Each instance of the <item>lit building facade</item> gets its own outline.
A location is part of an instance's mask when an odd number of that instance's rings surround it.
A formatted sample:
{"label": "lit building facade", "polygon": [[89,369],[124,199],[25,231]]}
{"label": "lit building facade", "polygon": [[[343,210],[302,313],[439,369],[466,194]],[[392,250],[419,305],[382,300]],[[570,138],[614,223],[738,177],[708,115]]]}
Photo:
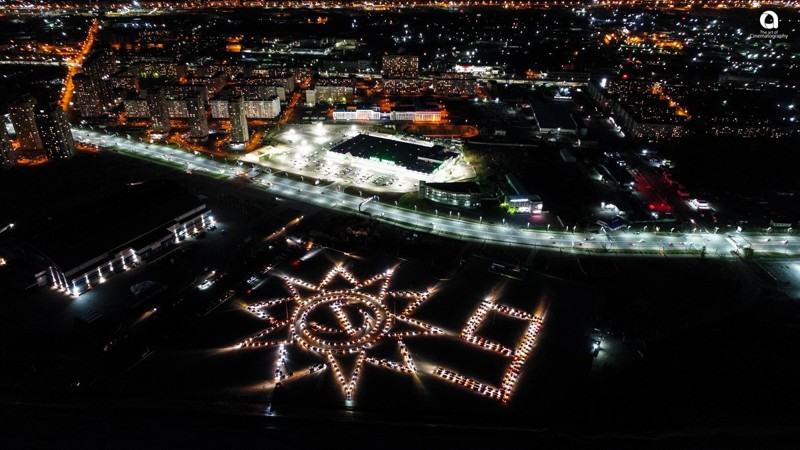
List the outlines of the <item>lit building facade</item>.
{"label": "lit building facade", "polygon": [[442,117],[442,110],[434,109],[399,108],[388,113],[382,113],[375,107],[369,108],[350,105],[344,107],[338,108],[333,111],[333,117],[334,121],[373,121],[388,120],[401,122],[405,121],[412,122],[428,122],[433,123],[440,122]]}
{"label": "lit building facade", "polygon": [[265,100],[275,96],[277,96],[281,102],[286,101],[286,89],[280,85],[239,85],[231,87],[231,93],[244,96],[248,100]]}
{"label": "lit building facade", "polygon": [[129,119],[136,118],[141,119],[150,118],[150,110],[148,104],[148,100],[145,98],[134,98],[132,99],[125,99],[123,102],[126,115]]}
{"label": "lit building facade", "polygon": [[390,114],[390,119],[394,121],[432,122],[440,122],[442,113],[440,110],[436,109],[424,110],[426,109],[414,109],[410,110],[393,110]]}
{"label": "lit building facade", "polygon": [[170,120],[169,107],[163,89],[154,89],[147,92],[147,103],[151,120],[151,129],[153,133],[167,133],[171,129]]}
{"label": "lit building facade", "polygon": [[209,100],[209,106],[211,113],[212,119],[229,119],[228,106],[228,100],[223,98],[218,98]]}
{"label": "lit building facade", "polygon": [[386,55],[383,57],[382,74],[383,78],[417,78],[419,74],[419,57],[412,55]]}
{"label": "lit building facade", "polygon": [[245,100],[245,117],[249,119],[273,119],[279,115],[281,110],[279,97],[275,96],[270,99],[262,100]]}
{"label": "lit building facade", "polygon": [[424,86],[424,82],[416,78],[389,79],[383,78],[383,93],[390,95],[395,95],[412,96],[419,95],[422,93]]}
{"label": "lit building facade", "polygon": [[506,196],[505,201],[509,212],[513,214],[542,214],[543,210],[543,203],[540,197],[536,195],[513,195],[509,196]]}
{"label": "lit building facade", "polygon": [[452,206],[473,209],[480,207],[482,195],[478,183],[470,182],[436,183],[427,183],[424,181],[419,181],[419,198],[431,200],[431,201]]}
{"label": "lit building facade", "polygon": [[246,115],[245,104],[245,99],[241,96],[232,96],[228,102],[228,112],[230,120],[230,142],[236,144],[246,143],[249,139],[249,133]]}
{"label": "lit building facade", "polygon": [[444,96],[450,96],[454,95],[461,96],[471,96],[475,95],[478,86],[477,81],[474,76],[468,73],[443,73],[433,77],[433,88],[434,94]]}
{"label": "lit building facade", "polygon": [[[279,116],[281,111],[280,99],[276,95],[268,99],[256,100],[244,100],[244,114],[246,119],[273,119]],[[209,101],[212,119],[231,119],[229,106],[231,101],[223,98],[221,99],[213,99]]]}
{"label": "lit building facade", "polygon": [[73,76],[74,92],[74,107],[79,112],[82,117],[97,117],[103,115],[104,111],[103,95],[101,94],[100,80],[85,73],[80,73]]}
{"label": "lit building facade", "polygon": [[354,106],[334,110],[333,115],[333,119],[336,121],[375,121],[385,118],[380,112],[374,109],[364,108],[358,108]]}
{"label": "lit building facade", "polygon": [[169,117],[172,119],[187,119],[189,116],[189,111],[186,99],[180,98],[167,98],[166,103]]}
{"label": "lit building facade", "polygon": [[75,144],[68,119],[63,109],[58,104],[53,104],[46,108],[38,108],[36,115],[36,119],[43,145],[44,151],[48,158],[52,160],[59,159],[68,159],[74,156],[75,148]]}
{"label": "lit building facade", "polygon": [[190,130],[190,137],[202,139],[207,137],[209,133],[208,119],[206,109],[206,102],[202,94],[197,91],[192,91],[187,97],[186,102],[187,106]]}
{"label": "lit building facade", "polygon": [[353,101],[354,97],[354,90],[352,86],[338,85],[317,85],[312,89],[306,90],[306,103],[309,105],[314,105],[320,102],[325,102],[329,104],[340,103],[345,103]]}
{"label": "lit building facade", "polygon": [[0,121],[0,167],[7,168],[14,166],[16,163],[16,156],[13,150],[13,147],[8,134],[4,121]]}
{"label": "lit building facade", "polygon": [[36,101],[29,95],[28,95],[12,103],[9,107],[9,114],[15,131],[16,137],[21,148],[27,150],[40,150],[44,147],[42,141],[36,121]]}

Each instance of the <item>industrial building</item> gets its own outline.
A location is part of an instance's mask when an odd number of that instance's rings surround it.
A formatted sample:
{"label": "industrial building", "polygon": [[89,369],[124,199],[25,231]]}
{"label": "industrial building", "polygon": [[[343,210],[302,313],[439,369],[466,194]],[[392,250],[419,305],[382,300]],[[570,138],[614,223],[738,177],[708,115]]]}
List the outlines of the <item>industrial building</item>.
{"label": "industrial building", "polygon": [[578,125],[566,106],[558,103],[546,103],[536,102],[532,106],[534,117],[542,134],[549,135],[578,135],[579,131]]}
{"label": "industrial building", "polygon": [[170,182],[154,181],[130,187],[122,194],[81,210],[80,214],[70,211],[52,214],[50,220],[39,220],[19,225],[18,230],[29,230],[23,234],[17,234],[11,239],[0,242],[7,268],[15,269],[17,278],[23,278],[18,284],[24,286],[50,286],[71,295],[78,295],[101,284],[110,277],[159,254],[175,245],[197,229],[213,224],[213,218],[203,202],[176,184]]}

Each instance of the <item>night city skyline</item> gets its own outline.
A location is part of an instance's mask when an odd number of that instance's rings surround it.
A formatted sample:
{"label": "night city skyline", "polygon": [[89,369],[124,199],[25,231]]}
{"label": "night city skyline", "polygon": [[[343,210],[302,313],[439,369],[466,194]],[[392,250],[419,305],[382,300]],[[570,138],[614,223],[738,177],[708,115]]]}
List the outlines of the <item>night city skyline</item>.
{"label": "night city skyline", "polygon": [[638,1],[288,2],[238,1],[9,1],[0,6],[0,288],[2,440],[7,448],[203,448],[273,446],[352,448],[493,448],[501,446],[580,448],[793,448],[799,437],[796,380],[800,373],[800,123],[800,1]]}

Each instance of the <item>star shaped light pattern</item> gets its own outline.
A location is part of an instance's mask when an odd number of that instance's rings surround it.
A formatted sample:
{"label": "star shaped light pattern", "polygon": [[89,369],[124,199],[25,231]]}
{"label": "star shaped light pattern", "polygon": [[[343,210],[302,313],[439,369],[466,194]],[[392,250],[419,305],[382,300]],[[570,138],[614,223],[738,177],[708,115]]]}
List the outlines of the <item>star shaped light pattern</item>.
{"label": "star shaped light pattern", "polygon": [[[328,272],[318,285],[284,275],[283,280],[291,296],[251,304],[248,309],[268,323],[266,327],[238,344],[238,348],[262,347],[279,348],[275,368],[275,380],[284,380],[287,376],[287,346],[296,345],[322,356],[328,362],[312,366],[300,373],[311,373],[331,368],[346,400],[351,402],[355,394],[362,366],[367,363],[405,374],[415,374],[417,369],[403,341],[404,337],[445,334],[443,330],[409,316],[429,298],[430,292],[389,291],[394,269],[390,269],[361,281],[339,264]],[[371,350],[380,343],[392,340],[396,342],[402,361],[394,361],[370,356]],[[338,276],[351,286],[345,289],[327,289]],[[346,375],[341,361],[354,357],[355,361],[352,372]],[[404,300],[402,310],[397,312],[399,302]],[[311,293],[302,296],[297,288]]]}

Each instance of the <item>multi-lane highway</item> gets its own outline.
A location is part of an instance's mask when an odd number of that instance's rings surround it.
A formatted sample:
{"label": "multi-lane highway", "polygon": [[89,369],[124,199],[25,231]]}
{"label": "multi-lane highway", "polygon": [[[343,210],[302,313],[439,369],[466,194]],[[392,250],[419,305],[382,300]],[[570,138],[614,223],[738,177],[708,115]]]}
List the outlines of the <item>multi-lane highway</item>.
{"label": "multi-lane highway", "polygon": [[[252,178],[255,187],[278,197],[326,208],[350,212],[365,211],[375,219],[398,226],[465,240],[506,243],[510,245],[556,249],[563,251],[607,251],[612,255],[625,255],[642,252],[670,254],[699,254],[704,246],[708,255],[728,255],[731,251],[749,247],[758,253],[800,255],[800,239],[791,234],[729,233],[709,231],[704,232],[678,233],[632,228],[605,233],[588,233],[568,231],[549,231],[521,228],[505,223],[490,223],[446,216],[437,216],[375,201],[365,202],[366,198],[341,192],[332,186],[316,186],[271,173],[265,173]],[[220,161],[215,161],[181,150],[157,144],[149,144],[122,136],[78,128],[72,128],[76,140],[114,151],[120,151],[185,166],[187,170],[213,174],[219,177],[233,178],[243,170]]]}

